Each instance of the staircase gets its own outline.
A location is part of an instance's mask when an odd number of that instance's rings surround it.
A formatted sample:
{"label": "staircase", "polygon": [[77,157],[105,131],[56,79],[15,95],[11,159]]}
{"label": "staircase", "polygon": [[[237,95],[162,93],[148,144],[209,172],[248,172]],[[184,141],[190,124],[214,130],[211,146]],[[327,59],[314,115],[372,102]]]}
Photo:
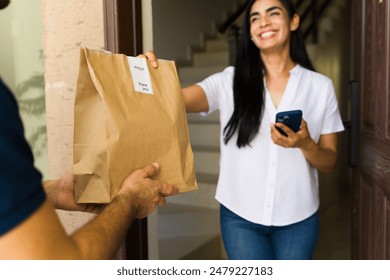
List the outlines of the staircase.
{"label": "staircase", "polygon": [[[336,36],[330,36],[339,28],[339,24],[343,16],[342,11],[346,11],[344,10],[347,9],[347,0],[334,0],[331,6],[329,6],[325,13],[319,22],[318,31],[318,42],[315,44],[310,42],[310,38],[308,38],[306,46],[310,56],[314,64],[320,59],[328,56],[322,54],[324,50],[325,52],[330,39]],[[307,5],[303,5],[302,9],[306,8]],[[341,23],[345,25],[347,23]]]}
{"label": "staircase", "polygon": [[[163,260],[182,259],[226,259],[220,233],[219,210],[219,204],[215,199],[215,194],[219,171],[219,111],[204,118],[198,114],[187,114],[191,144],[194,153],[195,169],[199,190],[167,198],[167,205],[159,209],[158,216],[159,258]],[[190,52],[191,64],[178,66],[178,73],[183,87],[197,83],[213,73],[220,72],[229,65],[229,50],[226,38],[215,31],[213,35],[201,34],[200,47],[189,47],[190,50],[198,50]],[[216,30],[216,26],[211,29]]]}
{"label": "staircase", "polygon": [[[215,112],[207,117],[203,117],[198,114],[187,114],[191,143],[194,153],[196,177],[198,182],[199,190],[174,196],[167,199],[167,206],[158,209],[159,258],[163,260],[184,259],[227,259],[221,240],[219,224],[219,203],[214,199],[219,171],[220,141],[219,137],[220,133],[219,112]],[[202,80],[213,73],[219,72],[229,65],[229,48],[226,38],[221,35],[215,35],[201,40],[202,50],[192,53],[192,64],[188,66],[183,65],[178,68],[179,76],[183,87],[193,84]],[[339,0],[331,7],[329,14],[320,24],[320,42],[323,43],[328,33],[332,31],[332,25],[335,21],[334,16],[340,14],[339,10],[343,8],[345,1]],[[308,44],[308,51],[316,66],[317,46]]]}
{"label": "staircase", "polygon": [[[159,243],[160,259],[225,259],[220,233],[219,222],[219,203],[214,199],[219,170],[219,133],[220,128],[218,111],[206,117],[202,117],[198,114],[187,114],[191,143],[194,154],[196,176],[199,190],[174,196],[167,199],[167,205],[159,210]],[[222,37],[205,41],[205,48],[203,52],[193,54],[193,66],[179,67],[178,71],[183,87],[200,81],[209,75],[220,71],[227,67],[229,55],[226,40]]]}

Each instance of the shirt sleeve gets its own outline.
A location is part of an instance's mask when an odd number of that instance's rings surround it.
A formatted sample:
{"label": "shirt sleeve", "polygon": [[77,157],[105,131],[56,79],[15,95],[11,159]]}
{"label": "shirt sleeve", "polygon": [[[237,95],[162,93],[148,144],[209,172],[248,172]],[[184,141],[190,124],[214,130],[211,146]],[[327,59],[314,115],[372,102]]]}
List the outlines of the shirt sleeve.
{"label": "shirt sleeve", "polygon": [[232,87],[231,83],[232,79],[231,76],[233,75],[234,67],[227,67],[224,71],[212,75],[208,77],[201,82],[197,83],[198,86],[202,87],[206,95],[209,107],[209,112],[200,113],[203,115],[207,115],[219,109],[221,100],[220,92],[226,87]]}
{"label": "shirt sleeve", "polygon": [[321,133],[322,134],[328,134],[333,133],[340,132],[344,130],[344,127],[339,110],[338,104],[333,84],[330,80],[327,90],[327,99],[325,115],[323,122]]}
{"label": "shirt sleeve", "polygon": [[33,156],[30,148],[24,137],[24,132],[21,120],[18,111],[17,104],[12,94],[0,79],[0,117],[2,121],[0,121],[0,220],[0,235],[4,234],[22,222],[40,207],[45,199],[45,194],[42,185],[42,177],[40,173],[33,165]]}

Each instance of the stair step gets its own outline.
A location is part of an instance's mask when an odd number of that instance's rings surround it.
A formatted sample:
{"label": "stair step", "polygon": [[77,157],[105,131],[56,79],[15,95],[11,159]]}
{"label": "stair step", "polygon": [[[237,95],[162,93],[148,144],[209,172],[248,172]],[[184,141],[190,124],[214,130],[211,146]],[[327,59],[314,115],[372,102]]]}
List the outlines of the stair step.
{"label": "stair step", "polygon": [[216,187],[218,178],[218,174],[196,174],[196,178],[198,182],[198,190],[179,194],[166,198],[167,204],[173,203],[177,205],[183,205],[187,206],[202,207],[212,209],[219,209],[219,202],[215,199]]}
{"label": "stair step", "polygon": [[199,185],[200,183],[201,187],[210,188],[217,185],[218,179],[218,174],[196,173],[196,177]]}
{"label": "stair step", "polygon": [[229,64],[229,51],[227,50],[222,50],[218,51],[211,51],[196,53],[193,54],[193,63],[194,67],[201,66],[225,65],[227,67]]}
{"label": "stair step", "polygon": [[205,51],[209,52],[220,51],[225,51],[229,49],[228,42],[227,44],[226,38],[222,37],[217,39],[211,40],[207,40],[205,43]]}
{"label": "stair step", "polygon": [[224,249],[224,248],[221,236],[218,236],[209,241],[198,248],[189,254],[181,258],[183,260],[228,260],[227,255]]}
{"label": "stair step", "polygon": [[[182,236],[214,235],[219,233],[219,228],[214,226],[219,223],[219,213],[218,209],[214,209],[173,203],[167,203],[165,206],[158,209],[159,217],[159,236],[162,238],[172,238]],[[193,228],[195,224],[197,228]]]}
{"label": "stair step", "polygon": [[216,111],[206,116],[204,116],[198,113],[187,113],[187,117],[188,123],[215,123],[219,124],[219,111]]}
{"label": "stair step", "polygon": [[220,127],[219,123],[189,123],[189,129],[190,139],[191,145],[196,146],[209,146],[218,147],[220,143]]}
{"label": "stair step", "polygon": [[207,77],[215,73],[223,71],[226,67],[226,65],[216,65],[214,66],[210,66],[188,67],[182,67],[178,69],[179,76],[183,86],[186,86],[194,84],[201,81]]}
{"label": "stair step", "polygon": [[[202,258],[196,257],[191,257],[197,251],[202,247],[208,244],[217,238],[220,239],[220,237],[215,235],[205,235],[201,236],[196,236],[190,237],[186,236],[171,238],[164,239],[159,241],[159,247],[160,253],[159,260],[172,260],[187,259],[189,258],[198,260]],[[207,256],[203,259],[214,259],[216,258]],[[214,254],[217,252],[213,252]]]}
{"label": "stair step", "polygon": [[220,157],[219,148],[210,148],[210,150],[205,150],[203,146],[201,150],[197,146],[193,147],[195,171],[198,173],[215,174],[219,174],[219,161]]}
{"label": "stair step", "polygon": [[198,145],[192,145],[192,147],[193,151],[198,152],[204,152],[215,153],[219,153],[220,149],[218,144],[218,146],[208,145],[209,146],[202,145],[196,146]]}
{"label": "stair step", "polygon": [[158,223],[158,228],[160,255],[160,259],[179,259],[195,250],[212,239],[220,235],[219,222],[219,210],[202,207],[197,207],[172,203],[167,203],[165,206],[158,209],[159,216]]}
{"label": "stair step", "polygon": [[331,18],[336,19],[340,18],[341,14],[341,7],[336,5],[332,5],[328,7],[325,13],[326,17],[330,17]]}

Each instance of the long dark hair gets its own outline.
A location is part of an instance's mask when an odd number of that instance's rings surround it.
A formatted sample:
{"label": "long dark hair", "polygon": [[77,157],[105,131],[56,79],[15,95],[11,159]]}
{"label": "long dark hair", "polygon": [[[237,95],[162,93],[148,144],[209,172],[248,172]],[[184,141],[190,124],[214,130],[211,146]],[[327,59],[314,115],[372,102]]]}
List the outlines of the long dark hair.
{"label": "long dark hair", "polygon": [[[226,145],[237,130],[237,146],[240,148],[250,144],[253,139],[258,133],[264,108],[264,84],[263,77],[264,66],[259,53],[259,50],[251,40],[250,29],[250,12],[252,6],[256,0],[249,0],[246,8],[239,42],[235,59],[235,71],[233,83],[234,103],[234,111],[229,121],[224,129],[224,141]],[[292,31],[290,42],[290,56],[294,62],[310,70],[314,70],[305,46],[301,28],[299,26],[297,30]],[[290,21],[297,12],[294,5],[291,0],[279,0],[287,11]]]}

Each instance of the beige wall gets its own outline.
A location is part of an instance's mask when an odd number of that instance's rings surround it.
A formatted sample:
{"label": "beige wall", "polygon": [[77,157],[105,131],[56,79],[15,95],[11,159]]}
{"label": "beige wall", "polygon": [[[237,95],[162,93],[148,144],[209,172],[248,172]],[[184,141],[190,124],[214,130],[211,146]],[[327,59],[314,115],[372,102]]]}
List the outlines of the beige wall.
{"label": "beige wall", "polygon": [[[79,56],[79,50],[82,45],[91,48],[104,49],[104,33],[103,0],[55,0],[41,0],[42,26],[42,34],[44,57],[45,84],[48,146],[49,176],[53,178],[59,177],[67,170],[72,169],[73,139],[73,105],[78,72]],[[59,211],[60,217],[69,233],[73,231],[90,218],[90,215],[78,213],[70,213]]]}
{"label": "beige wall", "polygon": [[58,0],[54,1],[46,0],[41,0],[41,6],[42,12],[43,44],[45,60],[44,61],[46,92],[47,120],[48,131],[49,169],[51,177],[57,177],[63,174],[65,170],[70,169],[72,164],[73,120],[73,103],[78,72],[79,56],[79,50],[82,45],[92,48],[100,49],[104,49],[104,31],[103,8],[102,0]]}
{"label": "beige wall", "polygon": [[[49,167],[50,177],[54,178],[62,175],[64,171],[72,168],[73,123],[73,103],[78,72],[79,54],[79,49],[81,45],[91,48],[98,49],[104,49],[104,25],[103,0],[86,0],[82,1],[76,0],[41,0],[43,39],[43,46],[45,58],[44,69],[45,69],[47,120]],[[87,214],[57,211],[66,229],[69,234],[93,217]],[[142,0],[143,7],[144,45],[146,49],[153,49],[152,30],[151,0]],[[149,256],[153,259],[158,258],[157,229],[157,220],[155,212],[148,218]]]}

